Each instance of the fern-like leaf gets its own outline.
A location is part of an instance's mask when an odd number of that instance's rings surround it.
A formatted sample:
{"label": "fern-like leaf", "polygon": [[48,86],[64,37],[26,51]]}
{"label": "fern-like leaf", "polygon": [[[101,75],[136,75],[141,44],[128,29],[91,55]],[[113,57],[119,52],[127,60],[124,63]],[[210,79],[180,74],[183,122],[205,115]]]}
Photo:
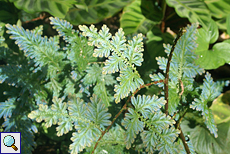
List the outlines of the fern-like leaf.
{"label": "fern-like leaf", "polygon": [[196,97],[190,106],[190,108],[195,109],[198,111],[201,111],[203,116],[205,120],[205,123],[207,127],[210,131],[216,137],[218,136],[217,131],[216,125],[215,124],[213,115],[211,110],[208,108],[207,104],[210,100],[211,101],[221,94],[221,92],[225,83],[226,82],[219,83],[221,82],[214,82],[209,73],[206,73],[205,78],[203,84],[200,88],[202,89],[202,92],[199,98],[197,99]]}
{"label": "fern-like leaf", "polygon": [[125,70],[121,71],[121,73],[119,77],[117,79],[120,83],[119,85],[115,85],[115,89],[114,89],[116,93],[114,96],[115,98],[115,102],[120,102],[120,99],[127,97],[130,91],[133,92],[138,88],[139,88],[140,85],[144,84],[143,80],[134,72],[133,71],[132,69],[128,68]]}
{"label": "fern-like leaf", "polygon": [[[169,98],[169,102],[168,111],[170,115],[173,115],[177,110],[181,96],[179,94],[182,88],[183,88],[183,92],[182,95],[192,91],[193,89],[193,82],[194,82],[193,78],[198,74],[203,74],[204,70],[194,63],[197,57],[194,52],[194,50],[197,46],[196,41],[195,43],[196,38],[195,36],[196,32],[197,24],[192,24],[191,26],[187,26],[186,31],[179,39],[176,44],[175,47],[170,65],[169,74]],[[167,59],[163,57],[157,57],[157,62],[159,66],[159,68],[165,72],[168,60],[169,59]],[[150,75],[152,81],[158,81],[164,79],[162,74],[157,74],[159,75]],[[169,56],[172,47],[169,45],[164,45],[165,51]],[[161,87],[163,87],[163,83],[156,83]],[[183,87],[180,85],[183,84]]]}
{"label": "fern-like leaf", "polygon": [[[130,148],[135,139],[137,134],[140,132],[142,137],[143,142],[146,147],[146,149],[149,153],[153,153],[156,149],[160,151],[160,153],[166,153],[178,151],[172,143],[173,142],[174,142],[179,133],[179,131],[174,128],[173,124],[175,124],[175,121],[170,118],[172,117],[167,116],[161,112],[160,108],[166,103],[164,99],[163,98],[159,98],[159,99],[154,95],[153,97],[147,96],[142,96],[138,95],[136,98],[134,97],[131,98],[132,105],[134,106],[134,109],[130,108],[129,109],[122,123],[125,127],[127,129],[126,134],[126,148]],[[142,130],[145,126],[147,130]]]}
{"label": "fern-like leaf", "polygon": [[[97,34],[97,30],[93,25],[89,27],[83,26],[79,26],[79,30],[83,31],[82,35],[89,37],[89,44],[97,47],[94,51],[94,56],[97,57],[104,57],[102,56],[109,57],[107,61],[106,59],[105,65],[103,69],[104,74],[110,73],[114,73],[120,71],[120,75],[117,79],[120,83],[120,85],[115,85],[115,89],[116,93],[114,96],[116,102],[120,102],[120,99],[124,98],[128,95],[130,91],[133,92],[142,84],[144,83],[140,76],[136,70],[135,65],[140,66],[143,60],[142,56],[144,55],[141,53],[143,50],[142,35],[140,34],[132,38],[134,39],[129,41],[127,45],[123,30],[119,29],[115,36],[111,36],[107,27],[104,25],[101,30]],[[110,55],[111,53],[112,51],[112,55]]]}
{"label": "fern-like leaf", "polygon": [[94,95],[94,96],[90,98],[91,102],[92,103],[89,103],[87,108],[86,117],[88,120],[93,121],[96,125],[100,125],[102,127],[107,126],[111,124],[111,121],[107,119],[110,119],[111,115],[112,114],[107,113],[108,109],[106,107],[102,102],[101,99],[100,99]]}
{"label": "fern-like leaf", "polygon": [[149,113],[151,114],[157,111],[166,103],[164,99],[163,98],[159,98],[158,100],[158,97],[154,95],[153,97],[147,96],[147,98],[144,94],[142,97],[139,95],[138,94],[137,98],[133,97],[132,96],[131,101],[135,108],[136,112],[142,113],[141,114],[145,117],[143,118],[148,118],[149,116],[149,114],[147,116],[147,113]]}
{"label": "fern-like leaf", "polygon": [[9,118],[12,116],[12,111],[17,107],[14,105],[16,98],[9,98],[7,101],[3,102],[0,103],[0,119],[1,117],[6,118],[10,117]]}
{"label": "fern-like leaf", "polygon": [[123,126],[127,129],[125,133],[126,139],[125,137],[126,148],[128,149],[130,148],[132,143],[133,143],[135,138],[136,138],[136,134],[138,134],[138,133],[143,131],[144,123],[145,122],[140,121],[139,118],[139,114],[135,112],[136,111],[130,108],[128,111],[130,113],[126,113],[126,115],[122,123]]}
{"label": "fern-like leaf", "polygon": [[[25,30],[21,27],[15,26],[8,24],[6,26],[8,29],[7,33],[11,34],[10,38],[15,40],[17,41],[15,43],[19,46],[20,50],[23,50],[26,56],[32,59],[34,59],[35,63],[35,66],[39,68],[35,69],[35,71],[36,71],[47,65],[53,68],[48,69],[49,71],[47,72],[51,72],[54,68],[56,71],[61,70],[61,60],[66,56],[62,53],[57,51],[59,50],[58,41],[58,37],[51,38],[43,37],[35,32],[31,31]],[[52,77],[52,73],[50,74]]]}

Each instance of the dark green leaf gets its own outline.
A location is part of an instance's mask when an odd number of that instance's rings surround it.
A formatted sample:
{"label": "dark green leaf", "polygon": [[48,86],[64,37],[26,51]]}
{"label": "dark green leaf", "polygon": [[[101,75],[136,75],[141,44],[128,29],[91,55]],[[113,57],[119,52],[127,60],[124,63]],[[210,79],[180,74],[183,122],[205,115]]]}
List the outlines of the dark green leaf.
{"label": "dark green leaf", "polygon": [[[141,33],[145,34],[146,33],[152,28],[155,23],[156,22],[152,21],[146,17],[142,14],[141,5],[141,0],[135,0],[129,5],[124,8],[120,21],[120,26],[124,29],[125,35],[135,33]],[[162,14],[159,12],[158,12],[158,13]]]}
{"label": "dark green leaf", "polygon": [[108,18],[112,16],[116,13],[118,12],[125,6],[131,2],[131,0],[118,0],[120,1],[114,0],[90,0],[92,1],[87,1],[85,2],[87,6],[83,6],[86,8],[78,8],[78,6],[70,9],[66,16],[66,19],[75,25],[97,23],[106,18]]}
{"label": "dark green leaf", "polygon": [[177,13],[180,17],[184,17],[188,18],[188,19],[191,23],[198,22],[199,22],[206,30],[211,19],[210,11],[208,9],[205,3],[205,2],[198,0],[166,0],[167,4],[172,7],[174,7]]}

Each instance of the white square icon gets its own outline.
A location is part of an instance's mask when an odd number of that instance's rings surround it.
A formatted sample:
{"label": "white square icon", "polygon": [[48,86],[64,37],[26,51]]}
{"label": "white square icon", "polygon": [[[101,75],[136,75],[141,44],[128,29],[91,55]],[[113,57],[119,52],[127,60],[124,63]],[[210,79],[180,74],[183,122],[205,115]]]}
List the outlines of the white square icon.
{"label": "white square icon", "polygon": [[0,145],[1,145],[0,147],[1,151],[0,149],[0,154],[21,154],[21,133],[19,132],[0,132],[1,140]]}

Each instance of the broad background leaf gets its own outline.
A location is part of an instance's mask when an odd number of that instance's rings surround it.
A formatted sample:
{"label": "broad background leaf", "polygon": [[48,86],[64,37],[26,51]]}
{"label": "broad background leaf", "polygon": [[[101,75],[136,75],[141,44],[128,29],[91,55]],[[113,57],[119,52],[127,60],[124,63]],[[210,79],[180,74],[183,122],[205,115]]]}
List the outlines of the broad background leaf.
{"label": "broad background leaf", "polygon": [[166,0],[167,4],[171,7],[174,7],[177,13],[180,17],[184,17],[188,18],[188,19],[191,23],[198,22],[204,27],[207,28],[207,26],[210,21],[211,17],[210,12],[207,7],[205,3],[203,1],[197,0]]}
{"label": "broad background leaf", "polygon": [[229,91],[225,93],[220,95],[217,99],[214,100],[211,107],[209,108],[212,110],[214,117],[215,123],[218,124],[224,122],[226,122],[230,120],[230,106],[226,103],[230,103],[228,102],[229,100]]}
{"label": "broad background leaf", "polygon": [[205,2],[209,9],[211,14],[215,19],[215,21],[219,28],[222,29],[226,30],[226,18],[227,16],[230,12],[230,5],[229,0],[207,0],[203,1]]}
{"label": "broad background leaf", "polygon": [[[120,25],[123,29],[125,33],[125,35],[133,33],[141,33],[145,34],[156,24],[160,21],[162,17],[162,13],[157,7],[152,4],[154,3],[146,0],[140,1],[142,0],[135,0],[129,5],[124,8],[122,15],[120,19]],[[145,13],[147,16],[147,17],[144,15]]]}
{"label": "broad background leaf", "polygon": [[218,137],[216,138],[211,134],[210,134],[209,130],[205,128],[200,126],[196,126],[195,128],[190,128],[188,125],[188,121],[184,120],[186,121],[183,121],[181,126],[182,128],[182,130],[185,135],[189,135],[189,139],[190,139],[197,153],[204,154],[208,153],[211,154],[228,154],[230,150],[230,145],[229,147],[230,141],[230,121],[221,123],[217,125],[218,131]]}
{"label": "broad background leaf", "polygon": [[76,25],[83,24],[83,23],[86,24],[97,23],[106,18],[112,17],[115,13],[119,12],[123,7],[129,4],[132,0],[92,0],[90,1],[85,1],[85,9],[73,8],[70,9],[66,16],[66,19],[71,22],[71,23]]}
{"label": "broad background leaf", "polygon": [[200,28],[198,31],[197,36],[196,34],[197,38],[196,42],[198,43],[198,47],[195,49],[195,53],[200,57],[196,60],[196,64],[205,69],[214,69],[218,68],[218,67],[230,62],[230,60],[229,56],[225,56],[230,54],[230,44],[226,42],[217,43],[211,48],[213,49],[209,49],[209,44],[215,43],[218,38],[219,34],[217,25],[216,24],[213,20],[211,20],[208,26],[208,28],[206,31],[204,28]]}
{"label": "broad background leaf", "polygon": [[60,18],[64,18],[66,13],[67,13],[70,7],[72,7],[73,4],[77,2],[74,0],[67,0],[63,1],[57,0],[22,0],[10,0],[10,2],[14,2],[14,3],[16,7],[25,11],[29,13],[43,12],[44,11],[48,12],[53,15]]}
{"label": "broad background leaf", "polygon": [[173,42],[173,37],[168,33],[162,33],[158,27],[154,26],[151,31],[150,30],[147,34],[147,37],[148,39],[146,43],[147,43],[147,51],[151,57],[152,61],[151,63],[154,63],[154,65],[151,65],[156,69],[157,69],[156,60],[155,58],[159,56],[164,56],[166,55],[164,51],[163,44],[164,43],[168,44],[172,44]]}

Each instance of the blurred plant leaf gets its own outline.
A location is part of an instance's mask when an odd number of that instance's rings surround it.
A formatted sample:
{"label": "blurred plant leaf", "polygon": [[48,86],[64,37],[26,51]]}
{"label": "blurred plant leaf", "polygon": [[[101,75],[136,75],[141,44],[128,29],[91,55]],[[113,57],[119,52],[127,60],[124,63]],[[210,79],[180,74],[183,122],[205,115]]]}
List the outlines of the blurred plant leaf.
{"label": "blurred plant leaf", "polygon": [[75,25],[84,24],[88,24],[97,23],[106,18],[108,18],[112,16],[116,13],[118,12],[125,6],[131,2],[131,0],[99,0],[101,1],[96,0],[93,0],[89,1],[85,1],[85,4],[83,4],[79,7],[81,8],[71,8],[68,13],[67,13],[65,18],[73,24]]}
{"label": "blurred plant leaf", "polygon": [[207,30],[206,30],[203,28],[199,29],[197,34],[197,38],[196,42],[198,43],[198,46],[195,51],[196,53],[199,57],[196,61],[197,64],[201,67],[205,69],[214,69],[218,68],[218,67],[230,62],[230,57],[227,56],[225,56],[230,54],[230,44],[226,42],[216,43],[211,50],[210,48],[209,50],[209,44],[216,42],[217,39],[219,35],[217,26],[216,25],[213,20],[211,20]]}
{"label": "blurred plant leaf", "polygon": [[76,1],[74,0],[64,0],[66,1],[55,0],[49,1],[51,0],[35,0],[37,1],[31,0],[10,0],[10,2],[14,2],[15,6],[19,9],[21,9],[27,12],[32,14],[38,12],[44,12],[42,11],[48,12],[54,16],[61,18],[64,18],[66,14],[68,11]]}
{"label": "blurred plant leaf", "polygon": [[230,12],[227,17],[227,32],[230,36]]}
{"label": "blurred plant leaf", "polygon": [[183,121],[181,126],[183,131],[185,135],[189,135],[189,137],[197,153],[202,154],[207,154],[205,153],[214,154],[228,154],[230,150],[230,145],[229,147],[230,141],[230,121],[221,123],[217,125],[218,131],[218,137],[216,138],[211,134],[210,134],[209,130],[203,127],[199,126],[197,126],[193,129],[188,126],[188,121],[184,120],[186,121]]}
{"label": "blurred plant leaf", "polygon": [[123,29],[125,33],[125,35],[135,33],[141,33],[146,34],[157,22],[158,24],[162,17],[162,13],[154,4],[153,6],[153,2],[145,0],[135,0],[129,5],[124,8],[122,15],[120,19],[120,25]]}
{"label": "blurred plant leaf", "polygon": [[166,55],[164,51],[163,44],[164,43],[168,44],[172,44],[173,37],[168,33],[162,33],[158,27],[154,26],[151,31],[150,30],[147,34],[147,37],[148,39],[146,43],[147,43],[147,50],[152,59],[152,63],[154,63],[154,67],[155,69],[159,66],[155,65],[157,64],[156,57],[160,56],[164,56]]}
{"label": "blurred plant leaf", "polygon": [[191,23],[198,22],[205,28],[207,29],[209,23],[211,18],[210,12],[207,7],[205,3],[203,1],[197,0],[166,0],[167,3],[170,7],[174,7],[177,13],[180,17],[184,17],[188,18],[188,19]]}
{"label": "blurred plant leaf", "polygon": [[[205,69],[214,69],[218,68],[218,67],[230,62],[230,57],[225,55],[229,55],[230,53],[230,45],[229,43],[221,42],[223,43],[219,43],[215,44],[211,50],[206,49],[198,51],[196,49],[196,54],[199,55],[199,59],[195,62],[201,67]],[[203,46],[202,44],[201,46]]]}
{"label": "blurred plant leaf", "polygon": [[225,18],[228,13],[230,13],[230,5],[229,0],[214,0],[216,1],[210,0],[206,0],[204,1],[208,7],[210,11],[212,16],[219,19],[224,18]]}
{"label": "blurred plant leaf", "polygon": [[225,94],[221,94],[218,98],[214,100],[212,106],[209,108],[212,110],[214,117],[215,123],[217,124],[228,121],[230,120],[230,107],[229,105],[224,103],[224,101],[230,101],[225,99],[225,98],[229,97],[230,94],[228,93],[223,93]]}

